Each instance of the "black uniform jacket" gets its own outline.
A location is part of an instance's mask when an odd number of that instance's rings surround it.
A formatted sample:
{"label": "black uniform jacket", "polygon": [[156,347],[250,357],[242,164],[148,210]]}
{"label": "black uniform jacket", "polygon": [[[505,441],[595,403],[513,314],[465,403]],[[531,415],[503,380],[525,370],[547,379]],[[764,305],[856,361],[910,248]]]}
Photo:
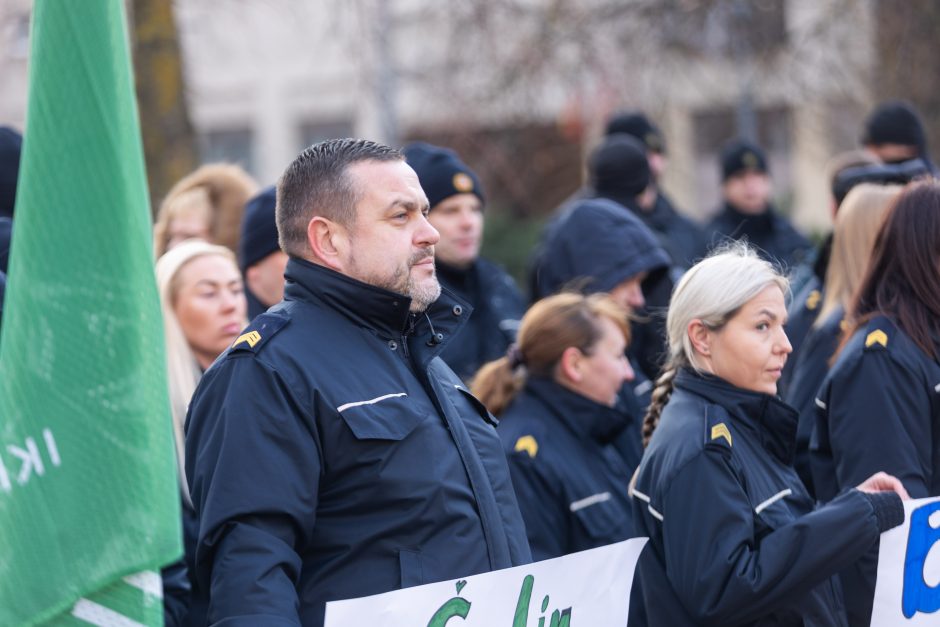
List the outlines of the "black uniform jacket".
{"label": "black uniform jacket", "polygon": [[830,313],[821,325],[811,328],[806,335],[799,352],[796,356],[791,381],[782,398],[799,412],[794,466],[811,495],[815,495],[809,453],[809,444],[816,420],[817,407],[815,401],[821,385],[829,370],[829,364],[838,346],[843,329],[844,310],[839,307]]}
{"label": "black uniform jacket", "polygon": [[512,479],[522,512],[533,557],[541,560],[612,543],[633,537],[630,501],[627,490],[632,471],[612,444],[613,437],[630,425],[631,418],[620,410],[599,404],[546,378],[530,378],[523,389],[502,415],[498,431],[508,457]]}
{"label": "black uniform jacket", "polygon": [[717,378],[683,370],[676,377],[675,388],[641,463],[633,495],[636,533],[651,538],[638,567],[649,625],[677,627],[688,625],[781,625],[836,626],[846,624],[840,594],[834,575],[868,549],[879,537],[878,519],[868,497],[852,489],[827,506],[816,510],[791,465],[797,413],[773,396],[741,390]]}
{"label": "black uniform jacket", "polygon": [[718,214],[705,230],[710,233],[710,246],[715,247],[727,239],[738,240],[745,239],[757,248],[762,257],[772,262],[780,264],[788,271],[803,262],[812,249],[810,242],[793,227],[788,220],[778,214],[773,206],[768,206],[762,214],[750,215],[742,213],[726,202]]}
{"label": "black uniform jacket", "polygon": [[785,331],[792,348],[792,351],[784,367],[782,375],[778,382],[778,393],[782,398],[787,399],[787,392],[793,377],[793,371],[799,358],[803,343],[813,327],[823,302],[824,295],[822,282],[812,274],[799,292],[793,292],[794,296],[788,306]]}
{"label": "black uniform jacket", "polygon": [[195,561],[195,595],[209,594],[209,622],[230,625],[322,625],[325,601],[366,595],[518,565],[531,560],[524,527],[493,418],[437,356],[468,315],[470,307],[445,292],[426,314],[409,314],[410,299],[293,257],[287,265],[285,300],[257,319],[205,374],[192,400],[188,419],[186,469],[199,524]]}
{"label": "black uniform jacket", "polygon": [[[844,487],[857,485],[878,471],[884,471],[899,478],[912,498],[940,496],[940,364],[926,354],[888,318],[881,315],[857,331],[843,349],[816,396],[817,411],[816,422],[810,445],[810,459],[817,498],[828,501]],[[850,624],[867,626],[870,622],[878,553],[873,551],[842,575]]]}
{"label": "black uniform jacket", "polygon": [[500,266],[479,257],[468,269],[460,270],[437,261],[438,277],[442,286],[470,303],[472,310],[468,322],[448,344],[440,356],[464,381],[469,381],[483,364],[503,356],[515,340],[520,320],[525,311],[525,302],[514,281]]}

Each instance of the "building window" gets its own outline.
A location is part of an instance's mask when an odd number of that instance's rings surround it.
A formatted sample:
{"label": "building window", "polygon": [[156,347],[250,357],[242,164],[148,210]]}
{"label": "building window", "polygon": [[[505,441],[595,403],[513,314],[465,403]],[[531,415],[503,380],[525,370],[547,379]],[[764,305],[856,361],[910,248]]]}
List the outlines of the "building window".
{"label": "building window", "polygon": [[330,139],[346,138],[354,136],[352,120],[333,120],[305,123],[300,126],[299,133],[301,144],[299,148],[301,151],[307,147],[316,143]]}
{"label": "building window", "polygon": [[249,129],[230,129],[228,130],[216,130],[205,132],[200,138],[200,158],[203,163],[220,162],[236,163],[253,175],[256,175],[253,151],[253,132]]}
{"label": "building window", "polygon": [[688,54],[727,57],[735,59],[774,52],[787,44],[785,0],[670,0],[663,7],[662,15],[664,40],[667,46]]}

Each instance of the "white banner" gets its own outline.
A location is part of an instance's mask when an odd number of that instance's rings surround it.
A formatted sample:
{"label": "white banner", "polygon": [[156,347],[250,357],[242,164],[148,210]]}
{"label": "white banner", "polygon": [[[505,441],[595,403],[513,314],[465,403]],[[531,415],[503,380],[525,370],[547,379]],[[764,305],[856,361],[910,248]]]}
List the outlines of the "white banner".
{"label": "white banner", "polygon": [[531,564],[454,580],[419,586],[358,599],[329,602],[326,607],[326,627],[357,627],[370,624],[387,627],[488,627],[503,625],[514,627],[626,627],[630,596],[636,564],[648,538],[635,538],[611,545]]}
{"label": "white banner", "polygon": [[905,521],[903,525],[882,534],[880,544],[878,568],[871,627],[905,627],[940,626],[940,498],[929,498],[905,502]]}

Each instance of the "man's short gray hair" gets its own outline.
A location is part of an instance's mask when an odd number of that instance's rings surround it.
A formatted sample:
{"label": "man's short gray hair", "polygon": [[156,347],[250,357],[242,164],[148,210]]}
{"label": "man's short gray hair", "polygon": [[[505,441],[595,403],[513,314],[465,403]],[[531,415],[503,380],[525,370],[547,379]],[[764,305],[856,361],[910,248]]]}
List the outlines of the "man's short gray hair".
{"label": "man's short gray hair", "polygon": [[361,196],[361,191],[347,173],[349,166],[362,161],[395,161],[404,160],[403,154],[398,150],[373,141],[347,138],[323,141],[308,147],[287,167],[277,184],[276,219],[280,246],[290,256],[305,257],[311,252],[307,239],[307,227],[312,217],[319,216],[347,226],[355,222],[357,204]]}

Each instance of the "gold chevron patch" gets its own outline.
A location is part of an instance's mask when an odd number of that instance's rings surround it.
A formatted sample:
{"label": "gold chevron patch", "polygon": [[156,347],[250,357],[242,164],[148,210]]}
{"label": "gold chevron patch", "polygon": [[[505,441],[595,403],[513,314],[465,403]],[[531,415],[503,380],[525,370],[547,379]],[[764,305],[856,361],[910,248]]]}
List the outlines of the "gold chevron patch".
{"label": "gold chevron patch", "polygon": [[519,438],[514,446],[514,451],[519,452],[523,451],[529,454],[533,459],[536,455],[538,450],[538,445],[535,439],[530,434]]}
{"label": "gold chevron patch", "polygon": [[729,445],[732,446],[732,437],[728,428],[724,423],[720,423],[711,427],[711,440],[715,440],[721,437],[725,438]]}

